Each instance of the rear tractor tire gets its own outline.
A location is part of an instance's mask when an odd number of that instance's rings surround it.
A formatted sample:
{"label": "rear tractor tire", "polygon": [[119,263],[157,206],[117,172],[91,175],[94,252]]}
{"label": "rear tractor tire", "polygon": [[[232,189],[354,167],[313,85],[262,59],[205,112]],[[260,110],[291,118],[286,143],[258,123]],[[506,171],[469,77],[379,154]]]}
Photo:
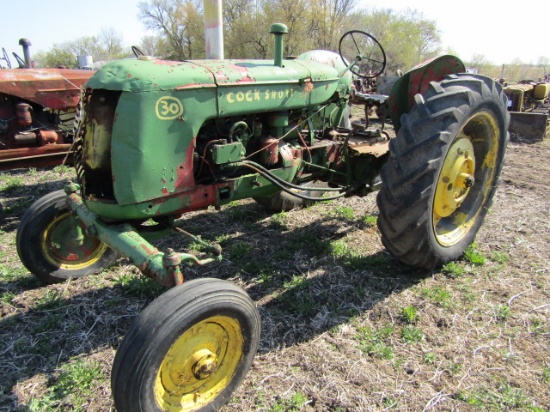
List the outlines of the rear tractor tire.
{"label": "rear tractor tire", "polygon": [[215,411],[222,407],[239,385],[249,369],[257,350],[260,334],[260,318],[255,305],[244,290],[226,281],[206,278],[190,281],[169,290],[152,302],[137,318],[124,338],[116,354],[111,377],[112,391],[117,412],[184,411]]}
{"label": "rear tractor tire", "polygon": [[16,236],[16,242],[18,254],[25,267],[42,281],[49,284],[61,282],[70,278],[77,278],[96,273],[107,267],[111,266],[117,260],[117,254],[98,239],[87,234],[79,225],[77,220],[70,212],[66,202],[66,194],[62,189],[44,196],[36,201],[23,215]]}
{"label": "rear tractor tire", "polygon": [[460,74],[448,76],[441,83],[432,83],[425,95],[415,95],[416,104],[409,113],[402,116],[402,125],[395,139],[390,142],[390,157],[381,170],[382,188],[376,198],[380,212],[378,223],[384,246],[399,260],[406,265],[427,270],[432,270],[451,260],[459,258],[474,239],[492,202],[504,160],[508,136],[509,115],[507,111],[506,98],[501,87],[492,80],[483,76]]}

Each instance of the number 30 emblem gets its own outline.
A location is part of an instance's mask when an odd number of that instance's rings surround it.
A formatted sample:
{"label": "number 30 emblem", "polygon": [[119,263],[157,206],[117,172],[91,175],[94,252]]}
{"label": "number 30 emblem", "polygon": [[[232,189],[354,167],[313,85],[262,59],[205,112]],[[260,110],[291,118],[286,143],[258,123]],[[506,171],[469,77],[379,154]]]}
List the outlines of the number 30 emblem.
{"label": "number 30 emblem", "polygon": [[176,98],[169,96],[163,96],[157,100],[156,106],[155,108],[157,117],[162,120],[170,120],[178,118],[182,115],[184,110],[181,101]]}

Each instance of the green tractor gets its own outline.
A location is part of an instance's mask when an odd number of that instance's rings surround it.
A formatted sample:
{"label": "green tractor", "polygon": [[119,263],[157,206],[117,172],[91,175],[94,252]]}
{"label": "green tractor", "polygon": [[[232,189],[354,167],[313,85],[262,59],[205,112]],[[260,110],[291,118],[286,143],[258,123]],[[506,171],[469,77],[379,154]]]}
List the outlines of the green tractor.
{"label": "green tractor", "polygon": [[137,318],[117,351],[112,372],[112,391],[117,411],[216,410],[228,400],[251,366],[260,338],[260,317],[253,301],[244,290],[226,281],[206,278],[184,282],[181,263],[203,265],[221,260],[221,248],[208,243],[206,256],[170,250],[160,251],[150,243],[173,229],[193,237],[173,223],[182,214],[250,197],[273,212],[346,196],[364,196],[380,188],[376,199],[380,210],[378,224],[385,247],[400,262],[428,272],[460,256],[473,240],[493,199],[502,166],[508,137],[507,100],[500,85],[486,77],[464,73],[464,66],[456,57],[444,56],[414,68],[397,81],[384,105],[388,106],[397,137],[349,123],[349,105],[354,93],[353,76],[379,76],[387,65],[384,50],[372,36],[360,31],[347,32],[339,42],[339,54],[315,50],[291,59],[283,58],[284,24],[275,24],[270,28],[275,37],[275,60],[224,60],[162,61],[143,56],[103,66],[86,84],[74,150],[77,181],[36,201],[23,215],[17,234],[18,253],[26,268],[48,284],[95,273],[114,263],[118,255],[127,257],[146,275],[171,288],[151,303]]}

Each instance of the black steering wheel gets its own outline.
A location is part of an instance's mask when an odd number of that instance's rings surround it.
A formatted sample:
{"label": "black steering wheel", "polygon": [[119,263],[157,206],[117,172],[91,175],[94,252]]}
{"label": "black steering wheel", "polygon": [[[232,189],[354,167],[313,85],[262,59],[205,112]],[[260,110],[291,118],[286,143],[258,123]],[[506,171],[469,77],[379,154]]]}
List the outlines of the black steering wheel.
{"label": "black steering wheel", "polygon": [[131,46],[131,49],[136,58],[138,58],[145,55],[137,46]]}
{"label": "black steering wheel", "polygon": [[356,64],[349,70],[354,74],[363,78],[374,78],[380,75],[384,70],[386,66],[386,55],[380,43],[371,35],[365,32],[357,30],[353,30],[345,33],[341,38],[339,44],[339,54],[346,66],[355,60]]}
{"label": "black steering wheel", "polygon": [[11,69],[11,63],[7,52],[5,48],[2,48],[3,52],[3,58],[0,60],[5,60],[8,68]]}
{"label": "black steering wheel", "polygon": [[16,60],[19,65],[19,68],[26,68],[27,66],[24,60],[14,52],[12,53]]}

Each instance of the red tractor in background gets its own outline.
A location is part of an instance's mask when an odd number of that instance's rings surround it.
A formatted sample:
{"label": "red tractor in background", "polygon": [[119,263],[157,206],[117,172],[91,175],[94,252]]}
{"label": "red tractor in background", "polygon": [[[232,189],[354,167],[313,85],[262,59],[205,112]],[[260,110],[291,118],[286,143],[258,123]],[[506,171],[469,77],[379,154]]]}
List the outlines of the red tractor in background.
{"label": "red tractor in background", "polygon": [[20,39],[19,43],[23,48],[24,59],[14,52],[13,55],[18,66],[14,68],[6,49],[2,48],[3,54],[0,60],[0,171],[20,167],[60,165],[67,156],[74,136],[73,127],[77,106],[80,100],[80,89],[92,75],[94,71],[88,70],[57,68],[34,68],[29,53],[30,40]]}

